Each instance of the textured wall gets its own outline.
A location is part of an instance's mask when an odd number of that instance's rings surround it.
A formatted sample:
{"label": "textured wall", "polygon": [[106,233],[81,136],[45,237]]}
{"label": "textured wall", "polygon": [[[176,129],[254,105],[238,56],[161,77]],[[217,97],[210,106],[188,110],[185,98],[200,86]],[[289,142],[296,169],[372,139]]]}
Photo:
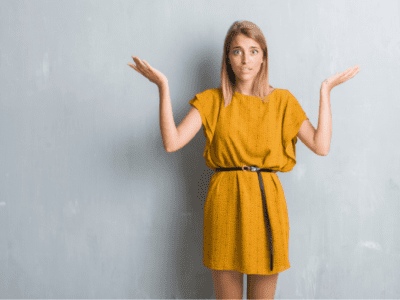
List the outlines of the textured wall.
{"label": "textured wall", "polygon": [[315,128],[318,124],[319,88],[324,79],[355,65],[361,65],[361,73],[331,91],[332,123],[332,139],[329,156],[317,156],[298,140],[297,147],[297,164],[290,173],[279,174],[287,201],[290,224],[289,256],[291,268],[279,275],[276,298],[400,298],[400,264],[400,203],[399,149],[400,1],[296,1],[235,0],[213,1],[90,1],[0,0],[0,298],[213,298],[214,294],[211,273],[202,263],[203,208],[212,171],[205,166],[203,155],[205,140],[202,129],[186,147],[174,153],[164,151],[159,125],[158,88],[127,65],[133,55],[145,60],[168,77],[175,121],[178,126],[190,108],[189,102],[195,94],[219,85],[223,42],[229,26],[236,20],[250,20],[264,31],[269,49],[270,81],[272,86],[289,90],[299,101]]}

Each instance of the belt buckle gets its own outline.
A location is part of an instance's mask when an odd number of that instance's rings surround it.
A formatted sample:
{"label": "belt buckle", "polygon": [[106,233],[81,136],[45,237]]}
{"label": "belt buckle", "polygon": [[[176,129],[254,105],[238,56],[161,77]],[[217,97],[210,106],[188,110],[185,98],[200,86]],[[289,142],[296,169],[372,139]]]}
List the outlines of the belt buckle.
{"label": "belt buckle", "polygon": [[[255,166],[247,166],[243,165],[242,170],[245,171],[251,171],[255,172],[259,169]],[[247,170],[244,169],[247,168]]]}

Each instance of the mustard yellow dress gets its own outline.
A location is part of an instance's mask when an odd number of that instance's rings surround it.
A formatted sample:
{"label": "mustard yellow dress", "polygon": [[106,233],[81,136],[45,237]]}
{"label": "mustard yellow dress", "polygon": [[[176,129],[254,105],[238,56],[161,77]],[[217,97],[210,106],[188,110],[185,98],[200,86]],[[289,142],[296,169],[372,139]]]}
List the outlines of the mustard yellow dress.
{"label": "mustard yellow dress", "polygon": [[[237,170],[214,173],[210,180],[204,211],[203,234],[203,263],[207,268],[219,270],[234,270],[242,273],[268,275],[279,273],[290,268],[288,248],[289,244],[289,222],[285,196],[277,173],[261,172],[272,232],[273,250],[273,271],[270,270],[270,252],[268,247],[261,192],[257,172]],[[287,89],[275,89],[269,96],[269,101],[264,104],[260,97],[248,96],[235,92],[230,104],[225,108],[221,89],[210,89],[196,95],[189,103],[200,111],[206,143],[204,154],[206,165],[215,171],[219,167],[226,168],[230,167],[255,166],[283,172],[290,172],[296,163],[295,146],[299,129],[303,121],[308,119],[296,98]]]}

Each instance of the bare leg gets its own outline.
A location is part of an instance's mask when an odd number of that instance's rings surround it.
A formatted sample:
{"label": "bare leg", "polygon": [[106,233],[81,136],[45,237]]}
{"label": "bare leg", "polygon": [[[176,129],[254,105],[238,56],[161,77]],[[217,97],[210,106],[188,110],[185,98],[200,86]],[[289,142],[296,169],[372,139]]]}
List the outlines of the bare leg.
{"label": "bare leg", "polygon": [[217,299],[243,299],[243,274],[237,271],[229,270],[215,270],[211,269],[212,273],[216,298]]}
{"label": "bare leg", "polygon": [[247,274],[247,299],[274,299],[277,284],[278,274],[279,273],[271,275],[267,275]]}

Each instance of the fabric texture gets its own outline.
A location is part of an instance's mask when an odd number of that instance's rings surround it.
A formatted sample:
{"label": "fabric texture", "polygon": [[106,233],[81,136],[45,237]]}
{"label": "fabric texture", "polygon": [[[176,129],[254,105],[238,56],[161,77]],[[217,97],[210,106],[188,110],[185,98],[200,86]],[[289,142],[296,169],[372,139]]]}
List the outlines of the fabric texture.
{"label": "fabric texture", "polygon": [[[267,206],[272,230],[274,265],[273,272],[269,268],[269,252],[264,221],[262,198],[257,173],[245,170],[217,172],[211,177],[204,209],[203,236],[203,263],[207,268],[219,270],[233,270],[248,274],[272,275],[290,268],[288,248],[289,244],[289,223],[286,202],[282,186],[276,173],[261,172],[267,201]],[[275,89],[268,97],[268,102],[264,103],[259,97],[248,96],[235,92],[229,105],[225,107],[221,89],[210,89],[196,95],[189,103],[200,111],[206,143],[203,155],[207,166],[214,170],[219,167],[255,166],[285,172],[291,171],[296,163],[295,146],[297,142],[297,134],[303,121],[308,119],[297,99],[286,89]]]}

